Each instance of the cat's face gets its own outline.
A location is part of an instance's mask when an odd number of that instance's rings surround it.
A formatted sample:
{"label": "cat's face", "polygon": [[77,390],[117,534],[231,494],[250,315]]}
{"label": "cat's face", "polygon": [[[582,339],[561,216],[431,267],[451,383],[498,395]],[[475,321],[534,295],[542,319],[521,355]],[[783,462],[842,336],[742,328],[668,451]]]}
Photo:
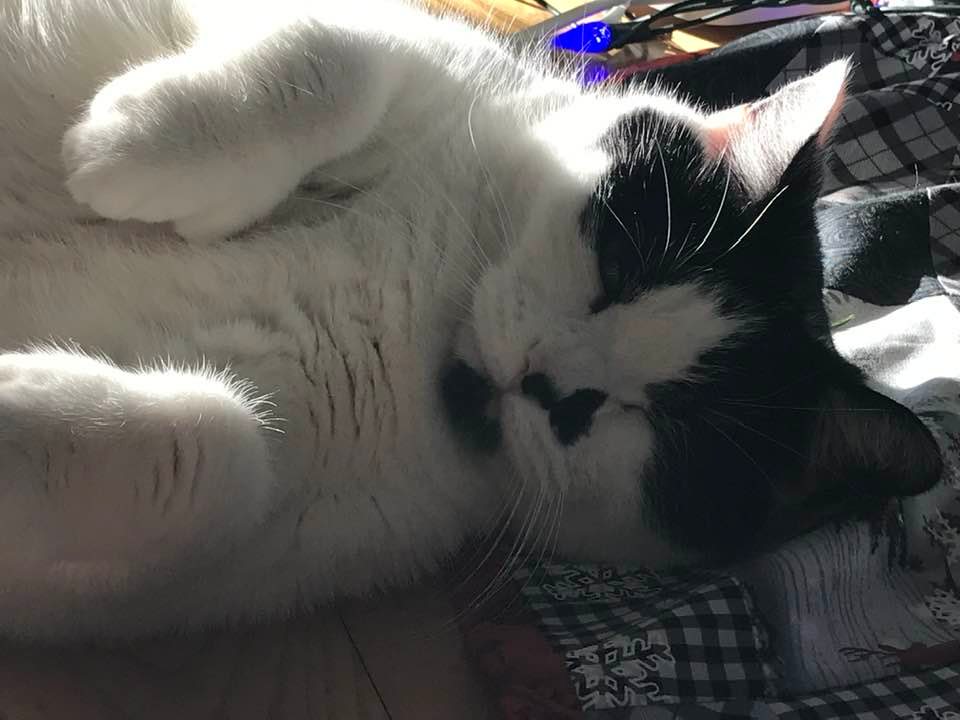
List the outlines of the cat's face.
{"label": "cat's face", "polygon": [[517,502],[531,545],[558,542],[559,551],[570,557],[662,565],[736,554],[773,537],[792,534],[832,513],[927,489],[940,476],[939,454],[924,427],[908,411],[866,388],[860,375],[833,351],[822,301],[821,266],[814,211],[825,132],[842,94],[844,68],[837,65],[754,106],[706,116],[669,101],[643,102],[616,122],[596,146],[604,158],[602,171],[585,186],[572,182],[545,183],[546,196],[534,199],[530,223],[510,251],[481,277],[458,352],[442,383],[450,417],[479,451],[503,457],[509,470],[502,479],[505,503]]}

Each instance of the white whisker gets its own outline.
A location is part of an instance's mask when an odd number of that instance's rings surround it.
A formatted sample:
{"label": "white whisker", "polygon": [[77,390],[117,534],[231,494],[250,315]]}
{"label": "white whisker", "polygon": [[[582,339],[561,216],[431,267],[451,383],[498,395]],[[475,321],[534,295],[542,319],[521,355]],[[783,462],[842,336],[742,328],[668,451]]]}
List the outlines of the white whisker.
{"label": "white whisker", "polygon": [[645,260],[640,246],[639,239],[630,232],[622,220],[609,204],[605,197],[602,201],[604,205],[622,229],[636,249],[638,256],[641,260],[645,268],[649,255]]}
{"label": "white whisker", "polygon": [[[312,203],[334,208],[356,216],[364,220],[379,224],[388,229],[394,229],[393,225],[384,219],[363,212],[352,206],[323,199],[304,195],[294,195],[293,198],[300,201]],[[452,263],[449,267],[455,274],[456,279],[460,282],[462,287],[472,293],[477,287],[478,280]],[[443,250],[434,241],[435,246],[438,251]],[[464,310],[470,311],[470,307],[462,306]]]}
{"label": "white whisker", "polygon": [[[382,140],[403,157],[409,166],[417,165],[419,169],[424,171],[422,176],[431,180],[435,191],[452,211],[456,219],[465,231],[468,238],[472,240],[471,250],[479,264],[483,267],[489,267],[491,263],[474,229],[463,215],[459,207],[450,197],[442,185],[429,171],[429,167],[424,163],[417,160],[405,149],[391,140],[386,139]],[[413,173],[406,177],[417,187],[424,196],[430,195],[425,187],[419,182]]]}
{"label": "white whisker", "polygon": [[659,142],[657,142],[656,147],[663,175],[665,186],[667,226],[666,236],[663,253],[658,268],[662,266],[671,242],[672,228],[672,215],[671,198],[669,178],[664,156]]}
{"label": "white whisker", "polygon": [[531,533],[541,513],[546,496],[545,492],[541,487],[534,504],[531,508],[507,556],[507,560],[489,583],[486,589],[475,601],[477,607],[495,595],[507,584],[520,563],[525,551]]}
{"label": "white whisker", "polygon": [[730,183],[731,175],[731,171],[728,165],[725,184],[719,205],[715,216],[706,234],[698,245],[687,257],[682,259],[676,267],[677,270],[681,269],[690,259],[698,254],[710,239],[720,217],[724,206]]}
{"label": "white whisker", "polygon": [[755,466],[762,476],[769,480],[769,476],[756,459],[729,435],[714,424],[701,415],[701,419],[729,442],[747,459]]}
{"label": "white whisker", "polygon": [[[473,122],[473,115],[480,96],[478,91],[472,100],[467,113],[467,128],[470,142],[487,185],[498,217],[503,238],[509,243],[516,243],[516,237],[508,228],[507,209],[489,170],[483,160],[476,139]],[[512,224],[512,217],[508,221]]]}
{"label": "white whisker", "polygon": [[760,221],[768,210],[781,195],[789,189],[789,185],[785,185],[781,190],[776,193],[773,197],[761,211],[754,220],[735,242],[729,248],[716,258],[715,262],[719,260],[737,247],[749,234]]}
{"label": "white whisker", "polygon": [[[511,503],[504,503],[503,507],[495,521],[494,529],[500,528],[483,557],[463,580],[458,583],[457,587],[463,586],[480,572],[499,547],[504,537],[510,528],[517,511],[521,505],[526,488],[526,483],[521,483],[516,493],[515,500]],[[490,583],[488,583],[478,596],[485,592]],[[503,520],[503,513],[509,509],[507,516]]]}

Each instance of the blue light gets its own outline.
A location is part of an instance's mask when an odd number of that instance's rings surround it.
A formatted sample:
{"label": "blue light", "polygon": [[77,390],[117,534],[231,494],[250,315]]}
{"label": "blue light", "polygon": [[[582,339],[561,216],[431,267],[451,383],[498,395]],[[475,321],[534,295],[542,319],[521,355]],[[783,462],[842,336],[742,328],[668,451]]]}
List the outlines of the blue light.
{"label": "blue light", "polygon": [[554,36],[553,44],[556,48],[577,53],[602,53],[609,49],[613,41],[613,33],[607,24],[599,21],[591,21],[576,25]]}
{"label": "blue light", "polygon": [[583,68],[581,81],[584,85],[588,86],[605,82],[611,77],[611,72],[605,65],[597,63],[590,63]]}

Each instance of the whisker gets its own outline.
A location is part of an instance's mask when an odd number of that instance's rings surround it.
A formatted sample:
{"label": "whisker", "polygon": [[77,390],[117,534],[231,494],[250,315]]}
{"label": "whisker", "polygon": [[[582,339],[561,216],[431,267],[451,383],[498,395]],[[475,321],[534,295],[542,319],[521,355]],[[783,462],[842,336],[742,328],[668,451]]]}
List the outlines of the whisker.
{"label": "whisker", "polygon": [[[387,138],[381,140],[403,157],[408,166],[415,166],[424,171],[421,176],[430,180],[436,193],[452,211],[455,218],[466,232],[465,236],[473,241],[471,248],[475,258],[482,267],[490,267],[491,263],[474,229],[466,219],[458,206],[451,198],[442,185],[429,170],[429,165],[417,159],[408,151],[397,143]],[[411,181],[420,191],[425,196],[430,195],[427,190],[417,178],[415,173],[404,176]]]}
{"label": "whisker", "polygon": [[516,237],[508,231],[505,218],[506,208],[501,206],[503,199],[499,195],[497,187],[493,181],[492,176],[482,158],[476,139],[473,122],[473,117],[480,95],[478,90],[471,102],[467,114],[467,129],[471,145],[489,189],[500,224],[504,239],[508,238],[511,243],[516,243]]}
{"label": "whisker", "polygon": [[799,384],[819,376],[819,372],[808,372],[796,377],[768,392],[758,395],[743,395],[731,398],[732,397],[719,398],[722,400],[732,402],[753,402],[778,396]]}
{"label": "whisker", "polygon": [[[320,198],[294,194],[293,198],[300,201],[312,203],[334,208],[356,216],[364,220],[377,223],[389,229],[395,227],[384,219],[360,211],[354,207]],[[460,282],[462,287],[472,293],[478,285],[478,279],[453,263],[448,266],[453,269],[456,279]],[[447,296],[450,300],[455,302],[468,313],[472,312],[472,308],[453,296]],[[443,250],[434,240],[434,245],[439,252]],[[449,259],[444,255],[445,260]]]}
{"label": "whisker", "polygon": [[[518,488],[515,501],[511,504],[504,504],[504,510],[510,508],[509,513],[502,523],[498,519],[497,522],[500,527],[499,531],[481,560],[467,576],[454,586],[455,590],[464,586],[480,572],[499,547],[502,540],[511,527],[513,519],[522,503],[523,496],[526,489],[526,484],[522,483]],[[503,511],[500,512],[502,517]]]}
{"label": "whisker", "polygon": [[749,403],[738,401],[721,399],[720,402],[729,405],[754,408],[796,411],[803,411],[829,413],[850,413],[889,412],[888,408],[865,408],[861,407],[853,408],[845,408],[833,407],[829,408],[821,407],[815,407],[791,406]]}
{"label": "whisker", "polygon": [[781,190],[776,193],[748,227],[734,243],[730,247],[714,260],[714,263],[718,261],[738,246],[749,234],[760,221],[777,199],[785,192],[789,189],[789,185],[785,185]]}
{"label": "whisker", "polygon": [[665,259],[671,242],[672,228],[672,213],[669,177],[665,161],[659,141],[656,141],[656,147],[662,170],[665,186],[667,225],[666,236],[663,253],[658,268],[661,267]]}
{"label": "whisker", "polygon": [[715,216],[707,232],[704,237],[698,245],[687,257],[682,259],[676,266],[677,270],[681,269],[689,260],[698,254],[710,239],[720,217],[727,197],[731,176],[731,171],[728,165],[725,184],[719,205]]}
{"label": "whisker", "polygon": [[741,452],[741,454],[753,464],[761,474],[765,478],[769,481],[769,476],[753,456],[749,454],[746,450],[729,435],[722,430],[716,425],[700,414],[700,418]]}
{"label": "whisker", "polygon": [[472,608],[479,607],[488,600],[493,597],[506,586],[518,566],[526,548],[532,530],[542,510],[546,495],[542,487],[538,493],[535,505],[531,509],[523,526],[507,556],[507,560],[489,583],[486,588],[473,602]]}
{"label": "whisker", "polygon": [[[562,516],[563,494],[562,491],[553,505],[555,509],[552,513],[549,512],[550,504],[547,513],[551,516],[549,523],[543,523],[543,529],[545,533],[538,531],[535,544],[531,547],[531,551],[523,561],[515,564],[518,568],[528,564],[538,544],[541,548],[537,559],[529,570],[523,582],[511,596],[503,601],[504,607],[509,607],[516,600],[522,597],[527,588],[535,581],[541,569],[545,567],[544,558],[549,551],[552,560],[559,537],[560,521]],[[510,576],[505,579],[501,586],[505,586],[513,576],[512,570]]]}
{"label": "whisker", "polygon": [[707,411],[713,414],[737,425],[742,428],[755,434],[786,450],[803,459],[808,458],[805,454],[796,449],[749,425],[740,421],[733,417],[715,410],[709,409]]}
{"label": "whisker", "polygon": [[637,254],[643,264],[645,270],[647,261],[650,258],[644,259],[640,245],[639,238],[634,236],[628,229],[618,214],[613,209],[605,198],[602,201],[605,206],[630,240],[637,252]]}
{"label": "whisker", "polygon": [[[550,531],[547,535],[540,555],[535,565],[536,571],[551,564],[556,554],[556,551],[559,543],[565,497],[565,493],[560,489],[556,504],[556,508],[551,525]],[[526,582],[523,589],[526,589]]]}
{"label": "whisker", "polygon": [[684,237],[681,243],[679,248],[675,254],[673,260],[673,267],[676,268],[676,264],[682,255],[693,232],[694,227],[695,226],[691,225]]}

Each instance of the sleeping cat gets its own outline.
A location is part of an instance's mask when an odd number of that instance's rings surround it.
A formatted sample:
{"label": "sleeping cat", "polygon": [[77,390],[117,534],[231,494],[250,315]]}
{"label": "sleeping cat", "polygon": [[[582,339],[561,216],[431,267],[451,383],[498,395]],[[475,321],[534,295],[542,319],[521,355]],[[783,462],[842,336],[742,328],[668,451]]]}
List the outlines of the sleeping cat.
{"label": "sleeping cat", "polygon": [[583,89],[534,53],[517,53],[485,33],[400,3],[178,0],[0,0],[0,468],[0,632],[32,638],[115,637],[287,614],[333,598],[407,582],[436,569],[471,538],[484,543],[508,530],[517,559],[556,552],[569,558],[663,566],[728,558],[854,507],[926,490],[940,478],[940,458],[932,437],[912,414],[874,390],[831,348],[813,208],[830,127],[842,103],[846,66],[836,63],[756,104],[718,111],[692,107],[663,89]]}

